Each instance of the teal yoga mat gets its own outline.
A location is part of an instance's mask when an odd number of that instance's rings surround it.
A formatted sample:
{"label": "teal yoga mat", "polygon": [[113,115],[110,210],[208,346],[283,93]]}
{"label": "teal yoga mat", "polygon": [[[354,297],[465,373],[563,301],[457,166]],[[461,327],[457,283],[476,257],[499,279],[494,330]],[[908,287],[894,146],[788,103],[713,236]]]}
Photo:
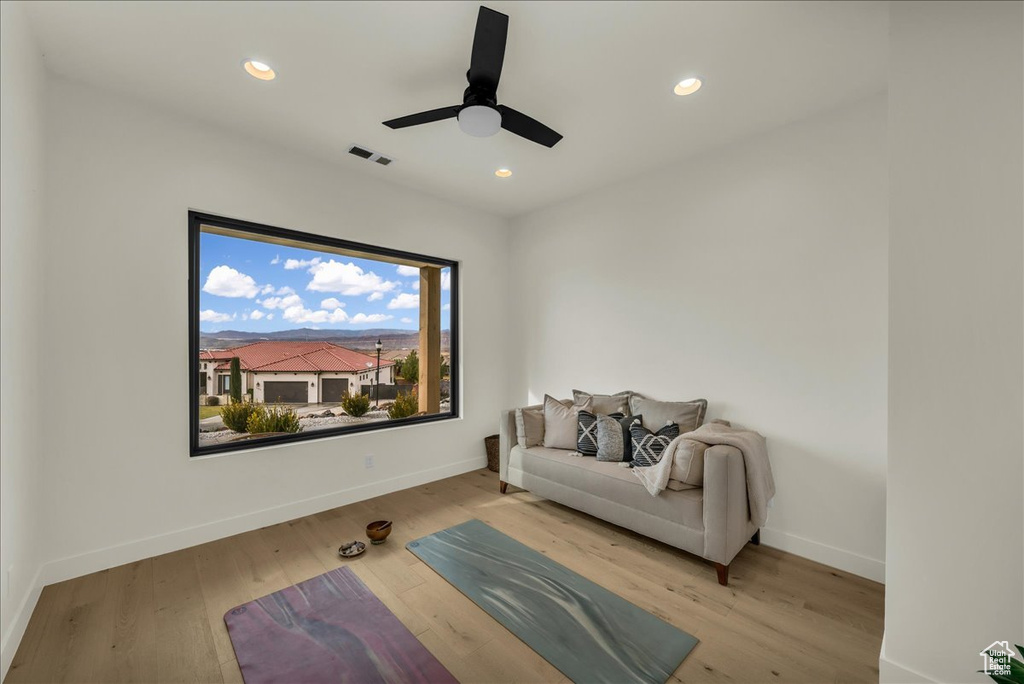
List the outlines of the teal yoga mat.
{"label": "teal yoga mat", "polygon": [[476,519],[407,543],[406,548],[577,684],[599,683],[620,684],[634,683],[663,684],[695,646],[699,640]]}

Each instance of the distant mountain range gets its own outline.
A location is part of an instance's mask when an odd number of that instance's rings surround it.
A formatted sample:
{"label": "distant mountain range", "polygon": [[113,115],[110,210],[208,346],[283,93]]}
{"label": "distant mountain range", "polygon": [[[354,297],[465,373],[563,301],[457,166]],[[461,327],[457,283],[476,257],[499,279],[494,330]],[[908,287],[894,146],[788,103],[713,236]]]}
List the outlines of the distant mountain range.
{"label": "distant mountain range", "polygon": [[[373,350],[378,339],[382,342],[385,352],[401,349],[417,349],[419,344],[419,332],[414,330],[389,329],[337,330],[302,328],[301,329],[266,332],[251,332],[230,330],[215,332],[204,332],[200,334],[200,347],[204,349],[225,349],[244,345],[263,340],[286,341],[325,341],[358,350]],[[443,351],[449,350],[450,330],[442,330],[441,335],[441,346]]]}

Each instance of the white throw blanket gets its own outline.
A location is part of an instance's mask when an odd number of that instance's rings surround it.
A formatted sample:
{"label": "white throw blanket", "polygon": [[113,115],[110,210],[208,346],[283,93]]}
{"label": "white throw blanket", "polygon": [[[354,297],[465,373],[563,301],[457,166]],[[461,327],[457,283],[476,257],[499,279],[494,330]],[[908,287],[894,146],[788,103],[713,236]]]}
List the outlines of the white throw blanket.
{"label": "white throw blanket", "polygon": [[636,467],[632,469],[651,494],[656,496],[667,487],[675,458],[675,454],[682,441],[688,439],[711,445],[730,445],[740,450],[743,456],[746,472],[746,484],[751,521],[760,528],[766,521],[768,503],[775,493],[775,486],[764,437],[757,432],[735,428],[721,423],[707,423],[691,432],[682,434],[670,442],[658,463],[647,467]]}

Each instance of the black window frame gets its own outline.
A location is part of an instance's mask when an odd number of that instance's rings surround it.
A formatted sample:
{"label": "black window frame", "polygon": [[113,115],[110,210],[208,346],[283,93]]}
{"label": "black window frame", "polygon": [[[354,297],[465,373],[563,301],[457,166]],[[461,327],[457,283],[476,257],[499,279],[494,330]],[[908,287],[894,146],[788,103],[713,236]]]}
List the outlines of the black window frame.
{"label": "black window frame", "polygon": [[[188,278],[189,326],[189,430],[190,457],[228,453],[393,428],[459,419],[461,415],[459,372],[459,262],[453,259],[431,256],[290,229],[282,228],[190,210],[188,216],[189,274]],[[199,442],[199,411],[200,333],[199,306],[202,281],[199,256],[201,228],[203,224],[272,238],[305,242],[314,247],[319,246],[392,258],[423,262],[450,269],[449,382],[449,413],[410,417],[369,424],[352,425],[201,446]]]}

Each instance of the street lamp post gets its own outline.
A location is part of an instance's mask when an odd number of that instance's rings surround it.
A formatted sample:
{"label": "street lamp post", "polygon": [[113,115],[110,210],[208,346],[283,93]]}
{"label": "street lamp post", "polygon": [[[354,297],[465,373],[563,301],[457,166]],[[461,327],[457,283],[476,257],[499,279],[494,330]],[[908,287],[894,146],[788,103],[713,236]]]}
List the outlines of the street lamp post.
{"label": "street lamp post", "polygon": [[382,342],[379,338],[375,345],[377,353],[377,363],[375,377],[375,405],[379,408],[379,383],[380,363],[380,359],[382,347]]}

